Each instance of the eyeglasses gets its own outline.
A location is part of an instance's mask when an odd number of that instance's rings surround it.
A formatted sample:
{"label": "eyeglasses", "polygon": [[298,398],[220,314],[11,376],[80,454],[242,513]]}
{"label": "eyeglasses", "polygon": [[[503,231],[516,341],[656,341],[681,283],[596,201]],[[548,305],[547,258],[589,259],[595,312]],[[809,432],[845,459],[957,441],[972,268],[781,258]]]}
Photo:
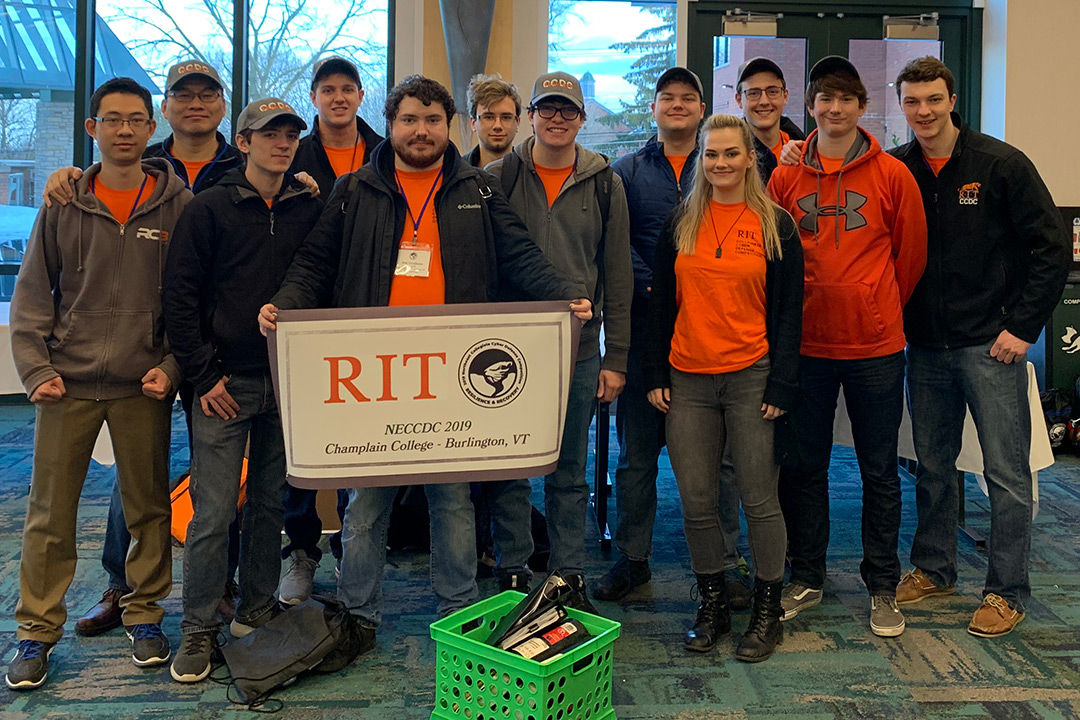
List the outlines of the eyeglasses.
{"label": "eyeglasses", "polygon": [[743,97],[752,101],[756,101],[760,99],[763,93],[770,99],[778,99],[782,94],[785,88],[777,86],[769,86],[763,90],[756,88],[751,88],[742,92]]}
{"label": "eyeglasses", "polygon": [[572,121],[577,119],[581,112],[577,107],[569,106],[561,106],[543,105],[530,108],[542,118],[548,120],[553,119],[556,114],[560,114],[565,121]]}
{"label": "eyeglasses", "polygon": [[92,118],[96,123],[100,123],[110,129],[119,129],[122,125],[127,125],[133,130],[140,130],[146,127],[151,119],[144,117],[125,118],[115,117],[94,117]]}
{"label": "eyeglasses", "polygon": [[492,113],[483,113],[476,117],[481,122],[487,124],[492,124],[497,120],[501,121],[502,124],[510,124],[517,120],[517,116],[509,113],[496,114]]}
{"label": "eyeglasses", "polygon": [[171,98],[180,103],[187,104],[193,102],[196,97],[203,103],[211,103],[221,98],[222,94],[220,90],[206,90],[198,93],[194,93],[189,91],[167,92],[166,96]]}

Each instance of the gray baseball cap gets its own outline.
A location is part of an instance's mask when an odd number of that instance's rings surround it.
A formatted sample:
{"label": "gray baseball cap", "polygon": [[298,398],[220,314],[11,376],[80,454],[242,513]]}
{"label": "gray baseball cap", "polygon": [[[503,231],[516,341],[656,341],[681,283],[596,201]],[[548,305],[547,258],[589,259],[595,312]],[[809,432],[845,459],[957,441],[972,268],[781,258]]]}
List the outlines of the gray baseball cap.
{"label": "gray baseball cap", "polygon": [[535,81],[529,106],[535,106],[538,101],[553,97],[559,97],[571,101],[582,113],[585,109],[584,99],[578,79],[566,72],[554,72],[539,76]]}
{"label": "gray baseball cap", "polygon": [[291,105],[278,98],[269,97],[257,100],[248,104],[241,113],[237,121],[236,132],[241,132],[247,130],[259,130],[275,119],[284,117],[295,122],[301,130],[306,130],[308,126]]}
{"label": "gray baseball cap", "polygon": [[188,60],[176,64],[169,69],[167,76],[165,91],[169,92],[182,81],[192,77],[201,77],[214,83],[221,88],[225,87],[216,69],[205,63],[195,60]]}
{"label": "gray baseball cap", "polygon": [[737,91],[743,81],[749,76],[762,72],[768,72],[777,76],[782,82],[787,84],[780,66],[773,61],[765,57],[755,57],[746,61],[739,67],[738,72],[736,86]]}
{"label": "gray baseball cap", "polygon": [[699,98],[703,98],[703,86],[697,74],[684,67],[676,66],[668,69],[661,74],[656,82],[654,95],[658,95],[664,87],[673,82],[682,82],[688,85],[698,92]]}
{"label": "gray baseball cap", "polygon": [[312,81],[312,89],[315,88],[320,80],[332,74],[342,74],[350,78],[356,83],[358,88],[362,90],[362,82],[356,65],[350,61],[340,56],[330,56],[316,62],[313,68]]}

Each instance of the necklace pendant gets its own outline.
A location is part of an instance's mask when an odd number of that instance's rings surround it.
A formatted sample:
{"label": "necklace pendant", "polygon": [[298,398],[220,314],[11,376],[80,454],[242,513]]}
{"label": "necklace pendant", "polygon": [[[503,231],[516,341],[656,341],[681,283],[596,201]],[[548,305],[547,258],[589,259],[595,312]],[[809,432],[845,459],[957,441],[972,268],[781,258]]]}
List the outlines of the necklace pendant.
{"label": "necklace pendant", "polygon": [[719,259],[720,258],[721,258],[722,253],[722,249],[718,247],[715,253],[715,257]]}

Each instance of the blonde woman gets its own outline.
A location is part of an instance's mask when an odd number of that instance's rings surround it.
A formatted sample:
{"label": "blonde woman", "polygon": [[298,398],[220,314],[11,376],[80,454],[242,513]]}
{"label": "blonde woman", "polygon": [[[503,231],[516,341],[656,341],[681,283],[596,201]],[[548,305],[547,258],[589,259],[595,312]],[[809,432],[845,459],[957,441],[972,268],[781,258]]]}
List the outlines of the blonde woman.
{"label": "blonde woman", "polygon": [[750,130],[740,118],[714,114],[703,123],[693,188],[669,219],[657,247],[648,321],[648,354],[644,364],[650,403],[666,414],[666,439],[683,506],[684,527],[701,601],[693,627],[686,636],[685,649],[702,652],[713,649],[719,636],[730,631],[730,617],[723,571],[725,548],[717,511],[721,461],[725,445],[730,446],[739,494],[746,517],[755,574],[754,604],[749,628],[737,646],[737,659],[749,662],[767,660],[782,637],[780,600],[787,535],[777,495],[778,467],[775,460],[774,425],[793,404],[796,393],[802,316],[803,260],[799,237],[792,218],[769,199],[759,178]]}

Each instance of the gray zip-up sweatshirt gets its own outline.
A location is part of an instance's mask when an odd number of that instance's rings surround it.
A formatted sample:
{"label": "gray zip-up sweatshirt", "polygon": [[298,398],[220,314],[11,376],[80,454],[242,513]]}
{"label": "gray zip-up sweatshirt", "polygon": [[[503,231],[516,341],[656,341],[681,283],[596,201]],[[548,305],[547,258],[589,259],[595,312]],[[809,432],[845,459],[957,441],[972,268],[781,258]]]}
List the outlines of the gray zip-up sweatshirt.
{"label": "gray zip-up sweatshirt", "polygon": [[[609,163],[604,156],[576,145],[577,158],[576,167],[549,209],[544,186],[535,169],[531,153],[536,139],[531,137],[513,150],[522,160],[521,175],[514,184],[509,200],[513,209],[523,220],[532,238],[552,264],[573,283],[586,288],[593,302],[594,316],[582,329],[578,359],[587,359],[598,354],[601,322],[605,333],[604,369],[625,372],[630,339],[630,308],[633,292],[633,278],[629,237],[629,219],[625,192],[619,175],[613,172],[608,220],[605,227],[597,200],[596,177]],[[486,170],[501,178],[503,159],[489,164]]]}
{"label": "gray zip-up sweatshirt", "polygon": [[28,395],[44,382],[61,376],[68,398],[103,400],[141,395],[143,376],[154,367],[162,368],[176,388],[181,376],[177,363],[167,349],[161,309],[162,276],[169,234],[192,194],[164,159],[143,159],[143,170],[156,178],[154,193],[134,211],[126,224],[120,225],[89,188],[101,167],[93,164],[75,184],[75,199],[66,206],[42,207],[35,223],[14,290],[10,318],[12,352],[19,375]]}

